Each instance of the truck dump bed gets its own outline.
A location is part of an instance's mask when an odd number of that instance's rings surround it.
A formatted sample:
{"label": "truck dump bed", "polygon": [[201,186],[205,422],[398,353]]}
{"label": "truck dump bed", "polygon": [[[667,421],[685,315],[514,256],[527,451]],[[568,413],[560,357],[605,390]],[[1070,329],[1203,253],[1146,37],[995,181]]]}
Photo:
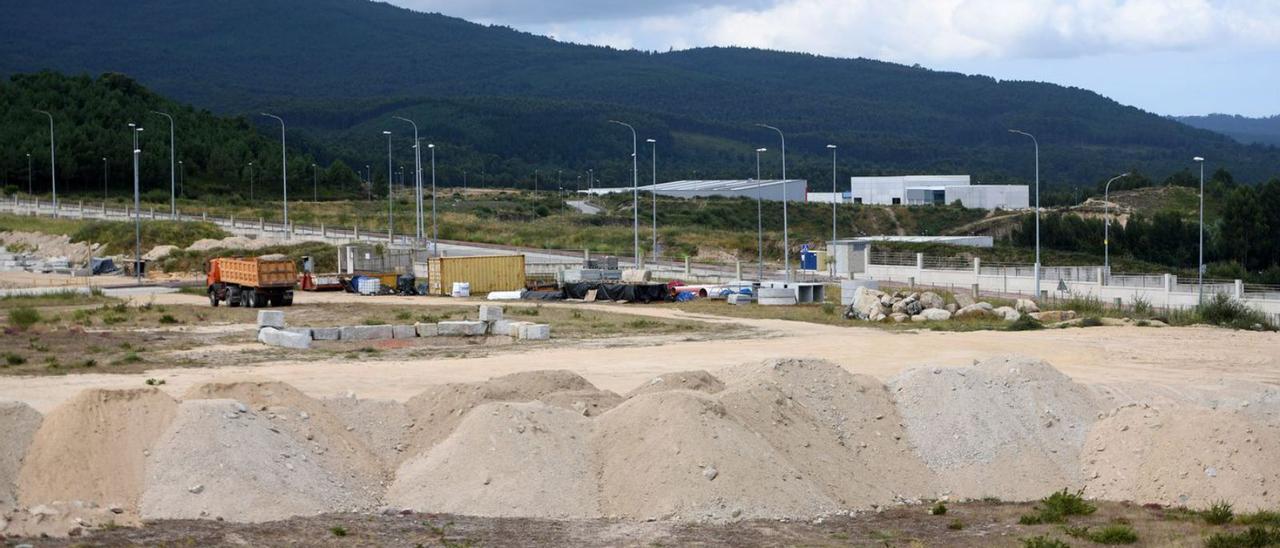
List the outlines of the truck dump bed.
{"label": "truck dump bed", "polygon": [[298,282],[297,270],[293,262],[287,259],[279,260],[273,260],[258,258],[217,258],[220,280],[224,283],[232,283],[247,287],[266,288],[293,288]]}

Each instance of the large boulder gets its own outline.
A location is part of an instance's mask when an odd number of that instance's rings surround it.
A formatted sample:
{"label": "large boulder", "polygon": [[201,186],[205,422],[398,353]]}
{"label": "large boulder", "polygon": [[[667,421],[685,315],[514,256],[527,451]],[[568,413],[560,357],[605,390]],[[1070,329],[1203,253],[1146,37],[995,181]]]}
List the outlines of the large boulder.
{"label": "large boulder", "polygon": [[1017,299],[1014,306],[1014,309],[1019,312],[1026,313],[1033,313],[1040,312],[1038,305],[1033,301],[1029,299]]}
{"label": "large boulder", "polygon": [[893,313],[888,317],[895,323],[901,323],[906,322],[911,320],[911,315],[904,313]]}
{"label": "large boulder", "polygon": [[880,291],[863,287],[859,287],[855,291],[853,300],[849,310],[845,315],[853,319],[857,319],[868,320],[877,315],[885,315],[887,311],[881,301],[884,294]]}
{"label": "large boulder", "polygon": [[922,305],[924,309],[930,308],[941,309],[945,308],[945,300],[939,295],[930,291],[921,293],[918,300]]}
{"label": "large boulder", "polygon": [[955,293],[954,295],[956,303],[959,308],[963,308],[975,304],[976,302],[973,296],[969,295],[970,294],[959,292],[961,293]]}
{"label": "large boulder", "polygon": [[1037,320],[1043,323],[1054,323],[1073,320],[1077,317],[1076,311],[1066,310],[1059,310],[1057,311],[1049,311],[1030,313],[1028,315]]}
{"label": "large boulder", "polygon": [[944,321],[951,319],[952,316],[950,312],[942,309],[925,309],[918,314],[911,317],[912,322],[917,322]]}
{"label": "large boulder", "polygon": [[992,305],[986,302],[981,302],[960,308],[953,316],[955,319],[998,317]]}
{"label": "large boulder", "polygon": [[1012,322],[1020,319],[1021,313],[1011,307],[1005,306],[995,308],[994,312],[1000,315],[1006,321]]}
{"label": "large boulder", "polygon": [[959,306],[955,302],[949,303],[945,305],[944,309],[953,314],[959,310]]}

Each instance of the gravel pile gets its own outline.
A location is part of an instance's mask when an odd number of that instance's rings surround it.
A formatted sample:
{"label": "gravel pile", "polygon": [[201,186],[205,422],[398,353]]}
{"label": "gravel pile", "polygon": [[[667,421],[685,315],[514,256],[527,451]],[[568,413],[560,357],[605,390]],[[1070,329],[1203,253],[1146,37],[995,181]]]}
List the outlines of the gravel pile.
{"label": "gravel pile", "polygon": [[394,470],[406,456],[406,441],[413,423],[404,404],[392,400],[360,399],[353,394],[322,400],[324,409],[333,415],[348,430],[357,436],[381,462],[385,470]]}
{"label": "gravel pile", "polygon": [[405,462],[388,491],[387,504],[396,508],[411,508],[425,511],[487,516],[521,516],[545,518],[583,518],[599,516],[596,475],[591,471],[587,438],[592,430],[593,421],[576,412],[539,402],[522,403],[489,403],[478,406],[465,417],[450,436],[424,454]]}
{"label": "gravel pile", "polygon": [[904,372],[887,383],[905,424],[907,437],[927,465],[938,475],[940,486],[950,495],[964,497],[998,496],[1005,499],[1026,500],[1039,498],[1048,492],[1065,487],[1078,488],[1082,483],[1078,457],[1086,435],[1099,410],[1091,392],[1042,361],[1011,357],[986,360],[968,368],[918,368]]}
{"label": "gravel pile", "polygon": [[24,403],[10,400],[0,400],[0,509],[17,504],[17,479],[22,462],[34,435],[41,423],[42,417],[39,413]]}
{"label": "gravel pile", "polygon": [[145,519],[171,519],[218,518],[243,522],[259,522],[327,512],[373,511],[381,497],[380,477],[360,468],[368,468],[329,451],[323,437],[311,435],[304,412],[276,407],[268,411],[254,411],[241,401],[226,399],[192,399],[180,404],[176,417],[147,460],[147,480],[141,502],[141,516]]}
{"label": "gravel pile", "polygon": [[72,264],[85,264],[101,249],[101,245],[82,242],[72,243],[68,235],[15,231],[0,232],[0,247],[8,247],[12,249],[22,249],[24,253],[38,258],[45,259],[64,257],[68,258]]}
{"label": "gravel pile", "polygon": [[19,501],[28,506],[57,501],[83,501],[105,506],[117,506],[132,514],[143,491],[145,459],[159,437],[169,427],[178,405],[170,396],[154,388],[121,390],[87,389],[51,411],[44,419],[32,440],[19,475]]}
{"label": "gravel pile", "polygon": [[625,397],[630,398],[644,394],[669,390],[694,390],[712,394],[722,391],[725,386],[722,381],[706,371],[684,371],[664,374],[654,378],[629,392]]}
{"label": "gravel pile", "polygon": [[1220,500],[1230,501],[1237,510],[1275,509],[1280,481],[1280,422],[1259,420],[1242,411],[1186,408],[1164,409],[1142,405],[1132,405],[1115,410],[1096,423],[1085,444],[1082,464],[1086,479],[1086,495],[1097,498],[1140,501],[1201,508]]}

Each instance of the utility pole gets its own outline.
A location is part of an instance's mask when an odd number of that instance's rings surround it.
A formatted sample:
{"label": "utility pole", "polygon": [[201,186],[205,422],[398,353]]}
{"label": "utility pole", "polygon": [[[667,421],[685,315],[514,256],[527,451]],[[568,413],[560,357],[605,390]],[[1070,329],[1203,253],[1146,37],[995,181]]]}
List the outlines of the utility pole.
{"label": "utility pole", "polygon": [[174,120],[172,116],[166,113],[157,111],[151,111],[152,113],[166,117],[170,124],[170,144],[171,206],[171,218],[176,218],[176,183],[175,160],[175,129]]}
{"label": "utility pole", "polygon": [[133,123],[129,123],[132,140],[134,203],[135,231],[135,262],[134,266],[136,282],[141,285],[142,277],[142,267],[140,245],[140,221],[141,217],[140,206],[139,165],[140,150],[138,142],[138,134],[144,130]]}
{"label": "utility pole", "polygon": [[280,122],[281,128],[282,164],[282,195],[285,238],[290,238],[288,208],[287,183],[287,156],[285,126],[283,119],[277,116],[267,113],[261,113],[263,116],[272,118]]}
{"label": "utility pole", "polygon": [[58,206],[56,180],[56,152],[54,136],[54,124],[52,115],[50,112],[42,110],[34,110],[45,115],[49,118],[50,143],[51,165],[51,183],[52,201],[54,217],[58,217]]}

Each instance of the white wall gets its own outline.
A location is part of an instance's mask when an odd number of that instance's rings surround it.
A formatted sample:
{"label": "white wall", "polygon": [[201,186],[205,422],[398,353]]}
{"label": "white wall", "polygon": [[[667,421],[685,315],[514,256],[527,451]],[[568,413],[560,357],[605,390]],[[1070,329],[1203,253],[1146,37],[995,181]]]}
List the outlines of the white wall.
{"label": "white wall", "polygon": [[1029,187],[1025,185],[976,185],[972,186],[955,186],[946,188],[946,203],[951,203],[959,199],[966,208],[991,209],[1025,209],[1029,207]]}

